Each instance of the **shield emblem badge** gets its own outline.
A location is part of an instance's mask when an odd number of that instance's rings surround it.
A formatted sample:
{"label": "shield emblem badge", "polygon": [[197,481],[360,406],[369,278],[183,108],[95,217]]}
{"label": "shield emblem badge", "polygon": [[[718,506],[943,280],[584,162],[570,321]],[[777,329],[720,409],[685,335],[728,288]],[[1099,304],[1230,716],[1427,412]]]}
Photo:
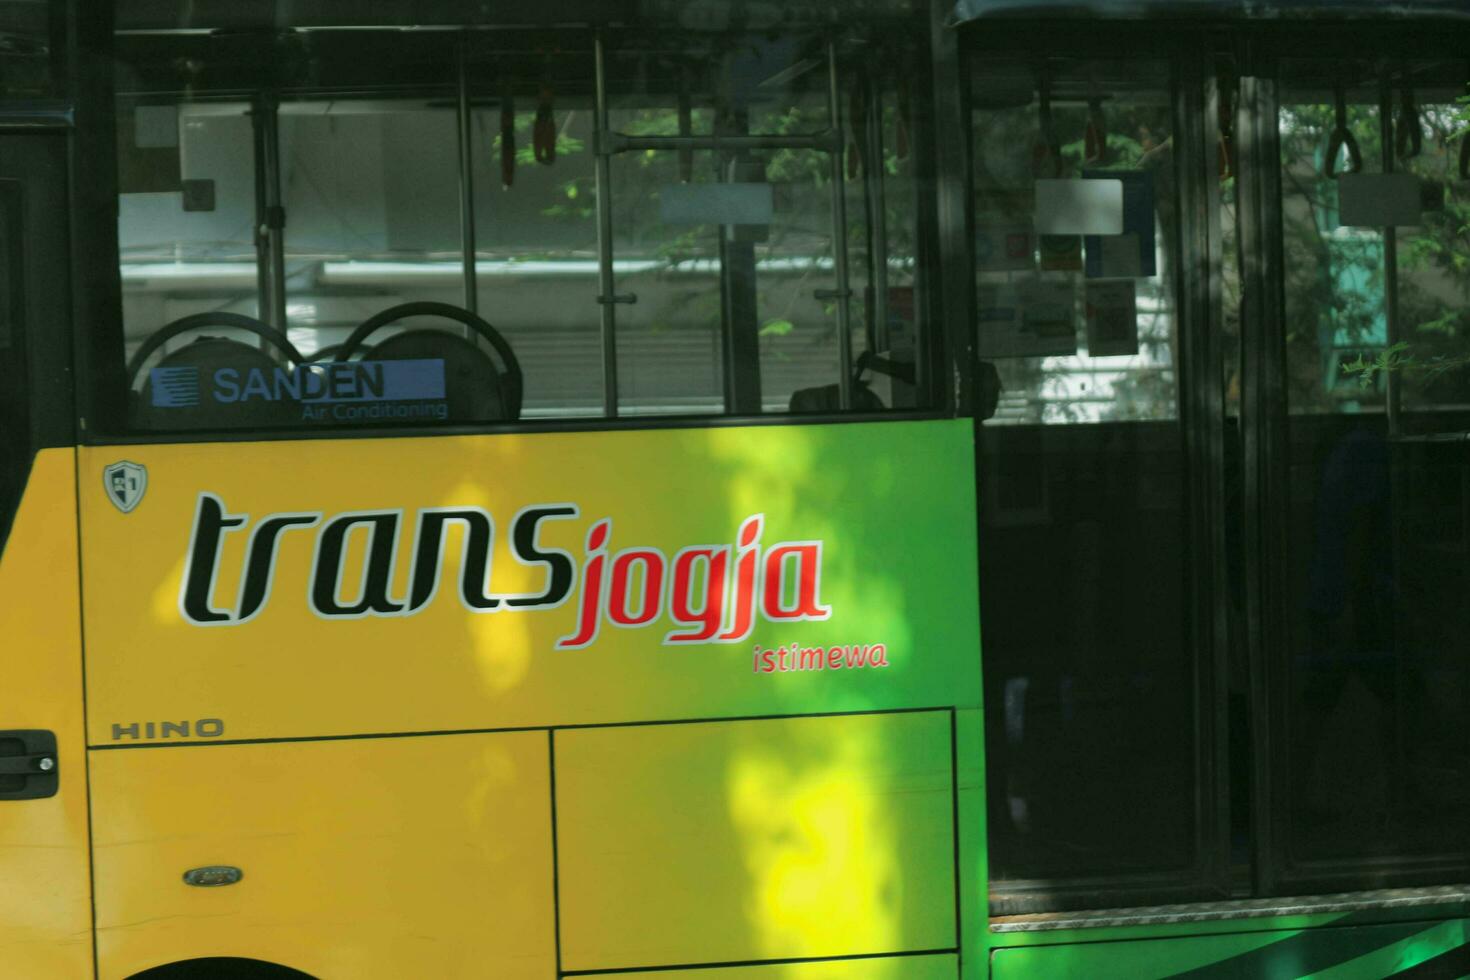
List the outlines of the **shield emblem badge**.
{"label": "shield emblem badge", "polygon": [[104,485],[109,500],[123,513],[131,512],[141,501],[147,488],[147,472],[144,466],[128,461],[119,461],[104,468]]}

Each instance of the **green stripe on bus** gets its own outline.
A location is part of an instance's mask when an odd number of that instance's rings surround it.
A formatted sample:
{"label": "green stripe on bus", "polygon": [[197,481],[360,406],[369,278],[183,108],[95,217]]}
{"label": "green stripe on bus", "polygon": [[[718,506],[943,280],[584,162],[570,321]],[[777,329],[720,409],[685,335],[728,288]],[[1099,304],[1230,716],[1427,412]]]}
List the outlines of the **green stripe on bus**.
{"label": "green stripe on bus", "polygon": [[1430,961],[1453,949],[1463,947],[1467,940],[1466,922],[1462,919],[1434,924],[1409,937],[1359,957],[1313,974],[1311,980],[1357,980],[1361,978],[1383,978]]}
{"label": "green stripe on bus", "polygon": [[[1259,948],[1200,967],[1171,975],[1174,980],[1224,980],[1238,978],[1306,978],[1364,959],[1427,931],[1421,922],[1353,928],[1331,927],[1301,931]],[[1384,972],[1367,973],[1354,971],[1335,974],[1339,977],[1381,978]]]}

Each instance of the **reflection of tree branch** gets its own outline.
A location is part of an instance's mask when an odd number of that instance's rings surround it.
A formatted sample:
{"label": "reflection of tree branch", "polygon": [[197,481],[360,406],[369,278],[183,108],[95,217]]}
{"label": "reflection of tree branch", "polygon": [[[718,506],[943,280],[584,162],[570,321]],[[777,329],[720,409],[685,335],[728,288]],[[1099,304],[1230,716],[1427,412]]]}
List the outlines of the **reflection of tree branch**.
{"label": "reflection of tree branch", "polygon": [[1319,247],[1319,251],[1324,259],[1329,255],[1322,232],[1323,223],[1319,212],[1321,208],[1325,207],[1325,203],[1320,203],[1303,184],[1297,175],[1293,173],[1291,167],[1283,167],[1283,172],[1297,193],[1308,206],[1311,219],[1311,226]]}

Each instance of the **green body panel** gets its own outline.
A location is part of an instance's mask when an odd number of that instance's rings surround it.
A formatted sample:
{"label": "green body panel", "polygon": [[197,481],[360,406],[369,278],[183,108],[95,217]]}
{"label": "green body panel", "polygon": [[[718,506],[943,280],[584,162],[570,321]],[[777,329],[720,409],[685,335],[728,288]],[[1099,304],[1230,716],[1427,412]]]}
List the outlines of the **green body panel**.
{"label": "green body panel", "polygon": [[[1470,942],[1470,918],[1430,921],[1421,919],[1396,922],[1195,935],[1130,940],[1002,946],[1012,936],[994,935],[991,962],[992,980],[1028,980],[1032,978],[1077,977],[1092,980],[1134,980],[1250,978],[1254,980],[1293,980],[1306,977],[1336,980],[1378,980],[1460,948]],[[1240,920],[1207,925],[1240,929]],[[1180,924],[1177,931],[1199,930],[1201,924]],[[1433,975],[1460,976],[1454,969]],[[1338,921],[1355,919],[1355,915],[1337,916]],[[1041,939],[1045,934],[1032,933],[1026,939]]]}
{"label": "green body panel", "polygon": [[739,966],[712,970],[708,968],[677,969],[670,971],[660,970],[655,973],[621,973],[601,975],[606,980],[645,980],[652,975],[664,980],[951,980],[956,974],[956,958],[953,954],[897,957],[879,957],[848,960]]}

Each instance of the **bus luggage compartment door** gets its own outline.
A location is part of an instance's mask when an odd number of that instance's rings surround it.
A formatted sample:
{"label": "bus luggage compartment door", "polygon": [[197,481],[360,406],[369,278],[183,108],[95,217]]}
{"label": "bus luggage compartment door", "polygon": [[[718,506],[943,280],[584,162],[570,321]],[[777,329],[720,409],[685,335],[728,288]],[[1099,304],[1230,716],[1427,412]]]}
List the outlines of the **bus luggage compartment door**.
{"label": "bus luggage compartment door", "polygon": [[[92,752],[97,928],[101,977],[126,977],[149,967],[196,957],[239,956],[279,963],[322,978],[495,977],[507,980],[541,980],[555,974],[548,736],[544,731],[241,744],[150,745]],[[191,887],[184,874],[206,868],[238,869],[238,874],[212,877],[213,887]]]}
{"label": "bus luggage compartment door", "polygon": [[566,730],[555,733],[556,810],[562,969],[616,973],[625,970],[899,954],[912,969],[883,975],[923,976],[912,960],[935,953],[935,962],[951,962],[956,943],[954,812],[951,711],[937,711],[703,722]]}

